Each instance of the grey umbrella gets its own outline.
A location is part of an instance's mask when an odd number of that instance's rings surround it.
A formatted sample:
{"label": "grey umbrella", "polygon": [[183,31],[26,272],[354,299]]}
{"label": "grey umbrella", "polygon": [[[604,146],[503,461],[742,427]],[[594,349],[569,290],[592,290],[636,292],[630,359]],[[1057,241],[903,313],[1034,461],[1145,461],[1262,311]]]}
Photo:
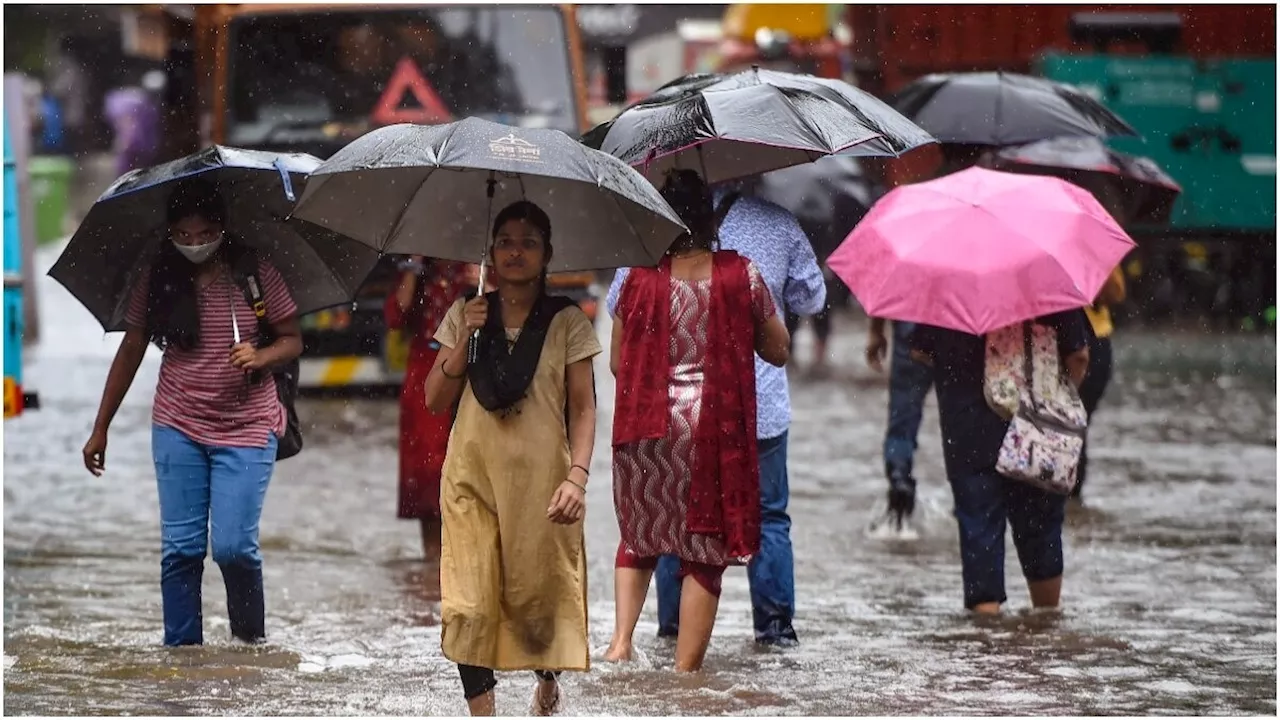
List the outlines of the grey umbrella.
{"label": "grey umbrella", "polygon": [[670,168],[696,169],[710,185],[816,161],[825,156],[897,157],[923,145],[935,142],[926,132],[879,99],[842,81],[756,68],[728,75],[694,74],[677,79],[583,135],[583,144],[605,151],[638,168],[657,183]]}
{"label": "grey umbrella", "polygon": [[1097,101],[1074,87],[1042,78],[1006,72],[981,72],[929,75],[914,81],[899,92],[891,101],[895,108],[925,129],[942,143],[997,146],[1018,145],[1063,136],[1082,137],[1137,136],[1136,131],[1122,119]]}
{"label": "grey umbrella", "polygon": [[1182,192],[1181,186],[1151,159],[1127,154],[1113,149],[1097,138],[1066,137],[1002,149],[994,155],[994,168],[1011,172],[1052,175],[1064,178],[1093,192],[1110,212],[1125,222],[1161,224],[1168,223],[1176,201]]}
{"label": "grey umbrella", "polygon": [[108,332],[122,330],[131,291],[166,236],[166,211],[169,194],[179,182],[196,176],[212,181],[227,205],[226,231],[267,258],[283,277],[301,314],[350,301],[377,261],[378,252],[324,229],[302,222],[285,222],[307,180],[307,174],[320,165],[320,159],[304,154],[280,154],[215,146],[181,159],[127,173],[112,184],[94,204],[49,273],[87,307]]}
{"label": "grey umbrella", "polygon": [[559,130],[517,128],[472,117],[449,124],[429,126],[402,124],[380,128],[352,142],[315,170],[293,216],[333,230],[385,253],[414,254],[460,262],[483,262],[492,216],[508,203],[525,198],[539,205],[551,218],[555,251],[549,271],[558,272],[655,265],[673,241],[686,231],[678,216],[644,177],[617,159],[586,147]]}

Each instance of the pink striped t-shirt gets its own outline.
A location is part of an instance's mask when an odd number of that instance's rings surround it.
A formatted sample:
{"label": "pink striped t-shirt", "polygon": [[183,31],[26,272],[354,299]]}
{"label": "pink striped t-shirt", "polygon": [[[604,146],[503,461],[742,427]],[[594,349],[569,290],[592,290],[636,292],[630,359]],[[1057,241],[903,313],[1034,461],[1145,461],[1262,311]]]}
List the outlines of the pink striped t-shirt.
{"label": "pink striped t-shirt", "polygon": [[[258,335],[257,320],[241,289],[234,281],[229,270],[224,270],[209,286],[198,291],[199,343],[195,350],[187,351],[171,346],[164,351],[153,407],[153,423],[180,431],[200,444],[223,447],[266,447],[272,432],[281,437],[286,426],[286,413],[278,398],[273,376],[265,372],[262,382],[249,384],[244,371],[230,364],[230,352],[234,339],[232,317],[234,311],[242,342],[256,342]],[[297,308],[282,277],[276,269],[259,257],[258,275],[262,283],[268,321],[274,325],[297,314]],[[130,327],[144,328],[146,324],[147,297],[150,274],[148,270],[136,287],[126,315],[126,322]]]}

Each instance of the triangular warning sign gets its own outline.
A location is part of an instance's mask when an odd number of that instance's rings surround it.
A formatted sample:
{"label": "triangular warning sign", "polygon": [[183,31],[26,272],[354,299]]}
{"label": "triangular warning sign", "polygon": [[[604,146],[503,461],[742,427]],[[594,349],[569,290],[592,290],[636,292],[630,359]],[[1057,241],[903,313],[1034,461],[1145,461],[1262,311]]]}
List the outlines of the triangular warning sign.
{"label": "triangular warning sign", "polygon": [[[450,122],[454,119],[439,96],[424,77],[415,63],[409,57],[404,57],[397,64],[391,79],[369,119],[377,125],[389,125],[399,123],[409,123],[426,124]],[[411,91],[419,106],[418,108],[401,108],[400,104],[407,90]]]}

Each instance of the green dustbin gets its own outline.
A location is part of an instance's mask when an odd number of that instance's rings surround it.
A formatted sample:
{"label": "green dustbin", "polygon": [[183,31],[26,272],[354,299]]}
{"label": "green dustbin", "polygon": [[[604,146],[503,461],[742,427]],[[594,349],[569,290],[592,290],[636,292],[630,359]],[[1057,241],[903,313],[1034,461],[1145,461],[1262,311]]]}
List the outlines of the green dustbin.
{"label": "green dustbin", "polygon": [[62,157],[32,157],[28,165],[32,201],[34,206],[36,239],[41,244],[62,238],[66,235],[66,222],[69,206],[70,183],[74,166],[69,159]]}

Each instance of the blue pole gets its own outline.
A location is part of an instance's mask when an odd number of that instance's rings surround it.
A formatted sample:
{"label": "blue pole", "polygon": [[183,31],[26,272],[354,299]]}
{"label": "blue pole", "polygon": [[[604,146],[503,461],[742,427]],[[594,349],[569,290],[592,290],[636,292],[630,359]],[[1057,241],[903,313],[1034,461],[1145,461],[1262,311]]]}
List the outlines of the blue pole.
{"label": "blue pole", "polygon": [[21,236],[19,218],[18,185],[16,161],[10,142],[9,125],[6,118],[3,124],[4,182],[3,278],[4,308],[3,314],[4,334],[4,414],[6,418],[20,414],[23,407],[22,378],[23,304],[23,283],[21,269]]}

